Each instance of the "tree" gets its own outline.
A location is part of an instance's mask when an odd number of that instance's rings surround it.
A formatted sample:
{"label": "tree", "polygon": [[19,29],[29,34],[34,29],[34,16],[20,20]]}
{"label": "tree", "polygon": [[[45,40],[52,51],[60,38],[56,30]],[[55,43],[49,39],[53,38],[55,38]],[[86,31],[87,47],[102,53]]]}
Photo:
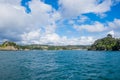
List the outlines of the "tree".
{"label": "tree", "polygon": [[107,35],[108,38],[112,38],[112,35],[110,34]]}
{"label": "tree", "polygon": [[120,39],[118,39],[112,38],[112,35],[110,34],[108,34],[107,37],[100,39],[97,40],[93,43],[95,44],[91,44],[93,45],[88,49],[91,50],[120,50]]}

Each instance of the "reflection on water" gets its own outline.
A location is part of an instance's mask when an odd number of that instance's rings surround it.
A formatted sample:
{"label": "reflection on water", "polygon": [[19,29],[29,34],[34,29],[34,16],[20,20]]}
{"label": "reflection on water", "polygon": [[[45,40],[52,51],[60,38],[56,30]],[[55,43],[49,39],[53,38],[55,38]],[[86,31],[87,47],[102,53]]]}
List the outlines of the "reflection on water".
{"label": "reflection on water", "polygon": [[0,80],[120,80],[120,63],[119,65],[120,57],[120,52],[100,51],[102,52],[96,51],[81,51],[78,50],[74,51],[0,51]]}

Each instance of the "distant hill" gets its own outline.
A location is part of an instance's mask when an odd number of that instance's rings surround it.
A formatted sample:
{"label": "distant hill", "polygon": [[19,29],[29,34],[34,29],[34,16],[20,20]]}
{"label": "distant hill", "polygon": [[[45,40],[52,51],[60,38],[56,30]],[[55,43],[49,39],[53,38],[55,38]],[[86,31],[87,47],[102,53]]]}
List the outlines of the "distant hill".
{"label": "distant hill", "polygon": [[0,45],[0,50],[6,51],[7,50],[11,51],[22,50],[31,50],[26,46],[17,45],[15,42],[8,41],[4,41],[6,42],[2,42],[4,43]]}
{"label": "distant hill", "polygon": [[66,45],[62,46],[48,45],[41,45],[37,44],[25,45],[17,45],[16,43],[8,41],[5,41],[4,43],[0,45],[0,50],[88,50],[86,49],[90,46],[78,45]]}
{"label": "distant hill", "polygon": [[88,50],[109,50],[116,51],[120,50],[120,39],[113,38],[111,34],[108,34],[107,37],[100,39],[97,40],[93,43],[95,44],[92,44]]}
{"label": "distant hill", "polygon": [[8,41],[6,41],[1,45],[0,46],[0,50],[19,50],[19,47],[16,43]]}
{"label": "distant hill", "polygon": [[65,45],[61,46],[53,45],[41,45],[37,44],[33,44],[31,45],[27,45],[25,46],[32,50],[80,50],[83,49],[81,50],[86,49],[88,48],[88,46],[80,45]]}

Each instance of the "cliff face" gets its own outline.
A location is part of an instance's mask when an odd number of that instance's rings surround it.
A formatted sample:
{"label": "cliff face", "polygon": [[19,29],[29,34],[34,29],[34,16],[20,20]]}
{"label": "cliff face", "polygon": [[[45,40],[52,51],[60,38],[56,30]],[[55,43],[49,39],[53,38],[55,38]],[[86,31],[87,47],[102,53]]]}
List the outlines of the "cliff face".
{"label": "cliff face", "polygon": [[107,37],[100,39],[97,40],[93,43],[95,44],[92,44],[90,48],[87,50],[120,50],[120,39],[111,38],[113,37],[109,34],[108,36],[107,34]]}
{"label": "cliff face", "polygon": [[16,45],[17,44],[12,42],[6,41],[0,46],[0,50],[15,50],[13,51],[18,50],[19,50],[18,46]]}
{"label": "cliff face", "polygon": [[15,51],[20,49],[13,47],[15,46],[7,46],[5,47],[0,47],[0,50],[12,50]]}

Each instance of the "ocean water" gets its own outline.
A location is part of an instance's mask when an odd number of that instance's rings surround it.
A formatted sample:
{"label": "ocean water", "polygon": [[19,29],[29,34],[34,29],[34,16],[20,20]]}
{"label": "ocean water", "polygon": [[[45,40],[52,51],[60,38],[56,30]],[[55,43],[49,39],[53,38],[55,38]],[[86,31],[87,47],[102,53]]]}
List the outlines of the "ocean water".
{"label": "ocean water", "polygon": [[120,80],[120,52],[118,51],[90,51],[74,50],[52,51],[41,51],[37,50],[39,51],[0,51],[0,80]]}

